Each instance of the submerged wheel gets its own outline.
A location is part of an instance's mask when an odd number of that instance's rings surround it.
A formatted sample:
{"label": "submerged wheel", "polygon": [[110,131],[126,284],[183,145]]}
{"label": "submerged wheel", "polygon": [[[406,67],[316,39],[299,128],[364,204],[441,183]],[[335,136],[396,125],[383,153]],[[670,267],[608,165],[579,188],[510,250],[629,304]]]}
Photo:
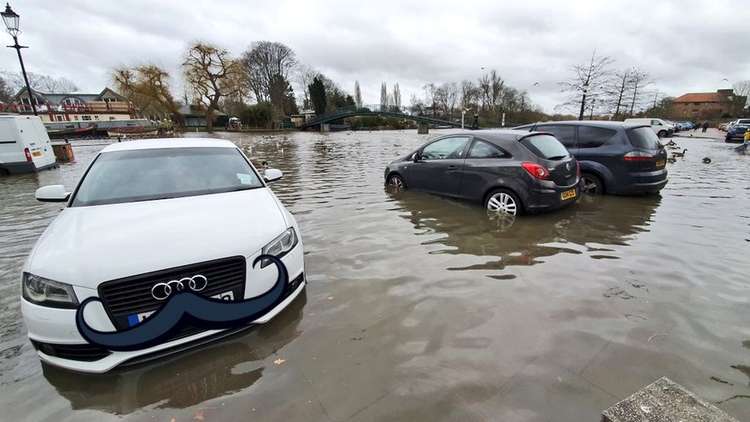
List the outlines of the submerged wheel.
{"label": "submerged wheel", "polygon": [[406,185],[403,179],[400,175],[397,174],[393,174],[389,176],[387,181],[387,185],[398,190],[402,190],[406,189]]}
{"label": "submerged wheel", "polygon": [[581,177],[581,191],[586,194],[593,195],[600,195],[604,193],[604,187],[602,182],[600,178],[592,174],[588,173],[584,173]]}
{"label": "submerged wheel", "polygon": [[521,215],[522,211],[521,203],[515,194],[506,190],[498,190],[490,193],[485,201],[485,207],[488,211],[507,214],[512,216]]}
{"label": "submerged wheel", "polygon": [[660,131],[659,131],[657,135],[658,135],[659,138],[663,138],[667,136],[667,132],[663,130],[662,130]]}

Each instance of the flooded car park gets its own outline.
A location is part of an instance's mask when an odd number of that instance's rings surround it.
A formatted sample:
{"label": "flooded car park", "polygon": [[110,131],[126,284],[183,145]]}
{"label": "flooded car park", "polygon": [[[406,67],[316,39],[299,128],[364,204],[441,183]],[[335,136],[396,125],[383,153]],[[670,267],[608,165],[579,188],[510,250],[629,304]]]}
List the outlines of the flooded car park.
{"label": "flooded car park", "polygon": [[[78,162],[47,172],[0,179],[0,405],[7,420],[238,420],[523,420],[594,421],[605,408],[663,375],[671,378],[740,419],[750,419],[750,334],[747,315],[750,236],[750,162],[719,141],[674,139],[689,152],[669,167],[670,181],[658,197],[583,197],[574,205],[552,213],[510,219],[489,214],[479,205],[409,191],[395,192],[383,186],[383,167],[431,138],[408,131],[378,132],[292,133],[284,135],[218,134],[235,142],[257,164],[265,160],[285,173],[272,189],[298,221],[305,241],[306,294],[268,324],[198,349],[103,375],[83,375],[41,365],[26,336],[19,309],[20,273],[26,254],[62,205],[37,203],[32,195],[38,186],[61,183],[70,189],[103,144],[75,146]],[[111,260],[126,259],[122,251],[111,250]]]}

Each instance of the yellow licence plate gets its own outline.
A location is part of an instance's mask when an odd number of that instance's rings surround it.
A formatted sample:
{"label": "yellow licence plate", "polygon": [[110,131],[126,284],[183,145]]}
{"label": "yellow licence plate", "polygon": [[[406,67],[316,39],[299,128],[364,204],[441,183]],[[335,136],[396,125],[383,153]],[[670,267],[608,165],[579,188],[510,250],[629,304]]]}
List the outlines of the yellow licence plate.
{"label": "yellow licence plate", "polygon": [[32,156],[37,157],[41,157],[43,155],[42,152],[38,151],[34,151],[33,153],[32,151]]}
{"label": "yellow licence plate", "polygon": [[570,189],[572,190],[565,191],[561,193],[561,196],[562,200],[566,200],[571,199],[576,197],[576,189]]}
{"label": "yellow licence plate", "polygon": [[663,168],[665,166],[666,162],[665,160],[657,160],[656,163],[656,167],[659,168]]}

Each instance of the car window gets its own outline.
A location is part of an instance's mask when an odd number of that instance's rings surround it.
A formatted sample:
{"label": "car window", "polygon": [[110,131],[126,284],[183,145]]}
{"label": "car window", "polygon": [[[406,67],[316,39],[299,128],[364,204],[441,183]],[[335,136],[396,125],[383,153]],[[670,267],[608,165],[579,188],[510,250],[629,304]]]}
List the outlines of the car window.
{"label": "car window", "polygon": [[539,135],[534,135],[523,138],[521,142],[526,148],[539,157],[550,160],[557,160],[569,157],[569,154],[567,150],[555,137],[549,135],[541,134]]}
{"label": "car window", "polygon": [[603,145],[617,135],[617,131],[610,129],[587,126],[581,126],[578,128],[579,148],[595,148]]}
{"label": "car window", "polygon": [[105,152],[98,156],[82,180],[73,200],[72,206],[89,206],[182,197],[259,188],[263,186],[259,177],[237,148],[225,148],[197,147],[195,148],[166,148]]}
{"label": "car window", "polygon": [[537,131],[548,132],[554,135],[562,144],[568,148],[576,148],[576,130],[575,126],[571,125],[543,125],[537,127]]}
{"label": "car window", "polygon": [[651,120],[651,125],[654,126],[658,126],[662,125],[660,121],[656,120]]}
{"label": "car window", "polygon": [[655,150],[660,148],[659,139],[652,129],[648,127],[637,127],[627,131],[629,141],[633,147],[651,150]]}
{"label": "car window", "polygon": [[469,151],[467,158],[504,158],[508,155],[502,151],[497,147],[486,142],[478,140],[476,140]]}
{"label": "car window", "polygon": [[424,160],[453,159],[461,158],[466,145],[469,141],[471,137],[451,137],[449,138],[442,139],[428,145],[422,150],[421,157]]}

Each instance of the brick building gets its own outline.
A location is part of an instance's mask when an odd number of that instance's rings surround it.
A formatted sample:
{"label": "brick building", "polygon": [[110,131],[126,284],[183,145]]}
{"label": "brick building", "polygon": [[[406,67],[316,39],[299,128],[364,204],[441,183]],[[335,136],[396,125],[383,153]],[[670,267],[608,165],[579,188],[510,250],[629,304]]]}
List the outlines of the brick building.
{"label": "brick building", "polygon": [[739,116],[742,112],[748,97],[735,95],[733,89],[720,89],[715,92],[703,93],[687,93],[673,100],[672,104],[673,108],[673,114],[678,117],[689,119],[714,119]]}

